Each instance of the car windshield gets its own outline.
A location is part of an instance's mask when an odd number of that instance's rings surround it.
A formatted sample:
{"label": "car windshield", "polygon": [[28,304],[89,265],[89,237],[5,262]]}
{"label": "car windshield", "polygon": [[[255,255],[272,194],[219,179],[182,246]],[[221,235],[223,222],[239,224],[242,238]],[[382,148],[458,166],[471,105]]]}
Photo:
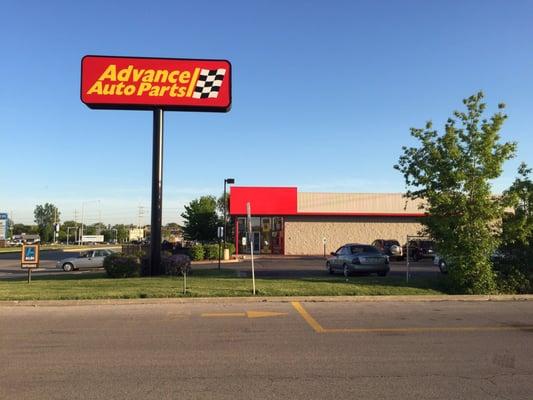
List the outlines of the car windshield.
{"label": "car windshield", "polygon": [[351,246],[350,248],[351,254],[366,253],[379,253],[379,250],[373,246]]}
{"label": "car windshield", "polygon": [[388,246],[392,246],[394,245],[399,246],[399,242],[395,240],[387,240],[386,242],[385,240],[385,245]]}

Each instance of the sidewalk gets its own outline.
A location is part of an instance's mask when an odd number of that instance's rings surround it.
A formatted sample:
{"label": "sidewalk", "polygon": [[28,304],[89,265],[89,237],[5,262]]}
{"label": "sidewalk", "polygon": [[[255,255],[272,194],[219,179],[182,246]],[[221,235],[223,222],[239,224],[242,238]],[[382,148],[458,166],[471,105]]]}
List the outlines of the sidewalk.
{"label": "sidewalk", "polygon": [[298,296],[266,297],[262,296],[236,297],[216,297],[162,298],[134,299],[80,300],[43,300],[37,301],[33,300],[23,301],[0,301],[0,307],[8,307],[12,306],[23,307],[56,306],[81,306],[104,305],[132,305],[155,304],[177,304],[200,303],[211,303],[215,304],[226,303],[266,303],[309,302],[351,302],[355,303],[364,302],[399,302],[403,303],[408,302],[475,302],[498,301],[533,301],[533,295],[530,294],[526,295],[430,295],[376,296]]}

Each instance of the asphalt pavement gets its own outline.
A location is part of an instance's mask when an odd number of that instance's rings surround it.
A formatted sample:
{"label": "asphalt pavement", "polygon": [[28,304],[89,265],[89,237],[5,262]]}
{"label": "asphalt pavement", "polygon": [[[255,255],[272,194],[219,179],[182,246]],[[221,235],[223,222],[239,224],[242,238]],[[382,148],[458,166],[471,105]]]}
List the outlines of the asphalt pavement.
{"label": "asphalt pavement", "polygon": [[0,399],[280,399],[467,399],[471,400],[512,399],[532,399],[533,390],[533,301],[492,302],[290,302],[241,302],[236,300],[222,303],[150,304],[124,305],[0,306]]}
{"label": "asphalt pavement", "polygon": [[[325,275],[325,260],[321,257],[307,257],[261,256],[254,260],[256,278],[286,278],[319,277]],[[66,273],[61,269],[56,268],[56,261],[76,255],[78,252],[42,251],[40,267],[32,272],[33,276],[63,274],[85,274],[104,271],[103,269],[75,271]],[[20,268],[20,253],[5,253],[0,255],[0,279],[19,278],[26,276],[27,271]],[[422,276],[426,277],[440,275],[438,268],[432,265],[432,259],[426,259],[410,263],[410,273],[414,276]],[[237,262],[223,263],[222,268],[237,271],[240,276],[246,277],[251,276],[251,261],[249,256]],[[407,267],[405,261],[392,261],[390,276],[405,276]],[[205,263],[194,263],[193,269],[212,269],[217,267],[216,263],[209,262]]]}

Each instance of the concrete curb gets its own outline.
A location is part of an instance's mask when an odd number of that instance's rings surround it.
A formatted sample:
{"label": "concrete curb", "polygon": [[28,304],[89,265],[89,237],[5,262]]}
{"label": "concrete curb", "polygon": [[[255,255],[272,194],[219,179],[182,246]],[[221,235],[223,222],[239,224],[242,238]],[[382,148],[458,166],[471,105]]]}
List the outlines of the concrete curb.
{"label": "concrete curb", "polygon": [[0,301],[0,307],[55,307],[74,306],[115,305],[143,305],[166,304],[191,304],[195,303],[206,304],[212,303],[217,304],[239,303],[243,304],[252,303],[284,303],[296,301],[301,302],[351,302],[355,303],[368,302],[469,302],[496,301],[533,301],[533,295],[445,295],[381,296],[291,296],[269,297],[212,297],[170,298],[124,299],[82,300],[56,300]]}

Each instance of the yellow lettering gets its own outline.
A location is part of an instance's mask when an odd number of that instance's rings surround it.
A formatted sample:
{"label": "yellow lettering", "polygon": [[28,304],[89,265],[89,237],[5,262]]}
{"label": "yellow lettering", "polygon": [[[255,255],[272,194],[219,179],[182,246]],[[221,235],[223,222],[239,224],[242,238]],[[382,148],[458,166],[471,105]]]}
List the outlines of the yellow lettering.
{"label": "yellow lettering", "polygon": [[104,72],[98,79],[100,81],[102,81],[108,79],[112,81],[115,81],[116,79],[116,65],[114,64],[112,64],[108,66]]}
{"label": "yellow lettering", "polygon": [[166,92],[167,92],[171,89],[170,88],[169,86],[166,86],[162,87],[160,91],[159,96],[164,96]]}
{"label": "yellow lettering", "polygon": [[143,69],[139,70],[135,69],[133,71],[133,81],[135,82],[139,81],[141,77],[145,70]]}
{"label": "yellow lettering", "polygon": [[123,69],[122,69],[118,72],[117,77],[118,81],[125,82],[126,82],[129,80],[131,73],[133,69],[133,65],[129,65],[127,68]]}
{"label": "yellow lettering", "polygon": [[151,90],[150,91],[149,96],[159,96],[160,87],[158,86],[153,86]]}
{"label": "yellow lettering", "polygon": [[97,80],[87,92],[88,95],[91,94],[95,93],[99,95],[103,94],[102,93],[102,82]]}
{"label": "yellow lettering", "polygon": [[127,86],[126,86],[124,90],[124,94],[127,96],[130,96],[134,94],[136,90],[136,86],[132,84]]}
{"label": "yellow lettering", "polygon": [[185,84],[189,83],[190,79],[191,79],[191,75],[190,71],[185,71],[183,72],[182,72],[179,78],[179,82],[183,84]]}
{"label": "yellow lettering", "polygon": [[137,96],[140,96],[145,92],[149,91],[152,86],[150,83],[141,83],[139,86],[137,93]]}
{"label": "yellow lettering", "polygon": [[168,76],[168,70],[157,70],[155,76],[155,82],[160,82],[164,83],[167,82]]}
{"label": "yellow lettering", "polygon": [[175,70],[171,72],[170,73],[168,76],[168,82],[173,83],[177,83],[178,77],[180,73],[180,71],[179,70]]}
{"label": "yellow lettering", "polygon": [[154,82],[154,77],[155,71],[151,69],[145,71],[142,80],[144,82]]}

